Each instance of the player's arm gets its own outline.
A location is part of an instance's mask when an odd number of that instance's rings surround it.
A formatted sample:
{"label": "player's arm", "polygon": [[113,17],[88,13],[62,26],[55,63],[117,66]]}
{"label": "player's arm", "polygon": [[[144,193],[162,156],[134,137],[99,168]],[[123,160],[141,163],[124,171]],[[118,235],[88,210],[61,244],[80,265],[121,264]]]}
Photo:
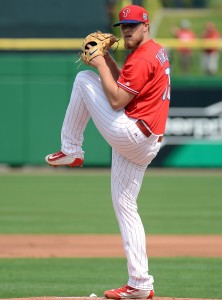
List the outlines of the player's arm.
{"label": "player's arm", "polygon": [[120,71],[118,67],[116,62],[109,53],[108,51],[104,56],[105,60],[107,64],[110,69],[111,72],[114,79],[115,80],[117,81],[118,77],[119,79]]}
{"label": "player's arm", "polygon": [[99,55],[90,61],[90,65],[96,68],[97,68],[101,81],[102,86],[108,100],[111,106],[114,110],[120,110],[126,107],[129,102],[136,96],[124,90],[117,85],[116,78],[113,77],[112,73],[103,56]]}

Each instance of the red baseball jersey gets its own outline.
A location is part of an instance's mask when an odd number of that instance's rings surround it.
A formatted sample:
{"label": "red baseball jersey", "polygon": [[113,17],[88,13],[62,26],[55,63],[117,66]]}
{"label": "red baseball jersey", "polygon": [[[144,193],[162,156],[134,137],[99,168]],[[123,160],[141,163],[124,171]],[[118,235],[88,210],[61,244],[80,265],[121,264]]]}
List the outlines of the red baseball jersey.
{"label": "red baseball jersey", "polygon": [[169,109],[170,91],[170,67],[168,58],[166,53],[162,46],[155,42],[151,39],[139,47],[133,52],[128,55],[117,82],[118,86],[135,95],[129,104],[125,107],[125,111],[128,116],[137,119],[143,120],[154,134],[161,135],[164,133]]}

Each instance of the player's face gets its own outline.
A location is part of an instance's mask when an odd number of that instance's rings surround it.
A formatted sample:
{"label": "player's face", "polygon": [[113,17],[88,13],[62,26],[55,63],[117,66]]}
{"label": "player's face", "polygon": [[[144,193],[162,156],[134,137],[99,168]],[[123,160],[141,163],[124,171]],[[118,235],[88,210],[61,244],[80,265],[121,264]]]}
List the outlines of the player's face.
{"label": "player's face", "polygon": [[130,23],[126,24],[122,24],[120,25],[122,34],[124,41],[124,45],[126,49],[130,50],[134,50],[144,42],[148,39],[148,33],[149,25],[146,23],[132,24],[134,23]]}

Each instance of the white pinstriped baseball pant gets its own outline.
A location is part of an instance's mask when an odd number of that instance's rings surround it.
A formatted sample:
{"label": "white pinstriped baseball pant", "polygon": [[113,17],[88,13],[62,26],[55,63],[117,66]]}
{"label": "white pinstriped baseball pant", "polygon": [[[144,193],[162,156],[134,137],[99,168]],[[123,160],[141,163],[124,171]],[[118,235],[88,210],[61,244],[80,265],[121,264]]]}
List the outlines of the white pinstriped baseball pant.
{"label": "white pinstriped baseball pant", "polygon": [[129,278],[128,285],[135,288],[149,290],[153,289],[153,276],[148,274],[148,260],[146,252],[146,244],[144,228],[137,210],[137,199],[142,183],[145,170],[149,164],[157,154],[160,148],[160,143],[157,142],[158,137],[153,135],[148,138],[142,133],[135,123],[137,120],[127,117],[124,110],[114,111],[111,107],[104,93],[101,85],[99,76],[95,73],[91,71],[83,71],[78,73],[74,82],[71,98],[66,113],[61,133],[62,145],[61,150],[66,154],[79,154],[79,156],[85,156],[82,148],[83,136],[87,123],[91,117],[98,130],[112,148],[111,188],[113,205],[120,228],[124,248],[127,259],[128,271]]}

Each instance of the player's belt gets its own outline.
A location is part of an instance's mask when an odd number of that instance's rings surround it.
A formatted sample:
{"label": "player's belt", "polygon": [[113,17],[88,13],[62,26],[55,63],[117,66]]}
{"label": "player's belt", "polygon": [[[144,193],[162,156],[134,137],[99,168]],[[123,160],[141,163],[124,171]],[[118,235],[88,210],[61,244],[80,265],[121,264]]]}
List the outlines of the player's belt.
{"label": "player's belt", "polygon": [[[137,126],[142,132],[146,137],[150,137],[152,134],[148,129],[143,123],[141,120],[139,120],[135,123]],[[164,136],[159,136],[157,142],[161,142],[163,137]]]}

